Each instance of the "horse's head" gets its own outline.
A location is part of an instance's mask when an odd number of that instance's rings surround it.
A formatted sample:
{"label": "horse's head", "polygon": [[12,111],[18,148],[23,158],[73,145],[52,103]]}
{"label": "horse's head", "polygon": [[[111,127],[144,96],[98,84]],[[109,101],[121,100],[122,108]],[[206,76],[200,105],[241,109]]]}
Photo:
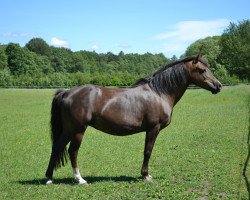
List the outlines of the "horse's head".
{"label": "horse's head", "polygon": [[222,84],[216,79],[211,71],[208,67],[206,63],[201,59],[201,55],[199,54],[194,60],[189,62],[188,65],[188,69],[191,79],[191,83],[192,83],[200,87],[210,91],[214,94],[219,93],[222,87]]}

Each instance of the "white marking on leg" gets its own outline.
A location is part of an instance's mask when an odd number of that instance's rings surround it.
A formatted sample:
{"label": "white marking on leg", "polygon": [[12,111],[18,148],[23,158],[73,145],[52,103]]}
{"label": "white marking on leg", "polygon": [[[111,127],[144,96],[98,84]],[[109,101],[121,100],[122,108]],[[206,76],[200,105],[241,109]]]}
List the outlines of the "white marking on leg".
{"label": "white marking on leg", "polygon": [[144,177],[144,181],[147,183],[149,183],[153,182],[153,177],[150,175],[146,175],[148,176]]}
{"label": "white marking on leg", "polygon": [[46,183],[46,185],[54,184],[52,183],[54,182],[50,179],[48,179]]}
{"label": "white marking on leg", "polygon": [[73,168],[73,175],[75,180],[80,184],[87,184],[87,181],[82,178],[80,174],[80,172],[78,168]]}

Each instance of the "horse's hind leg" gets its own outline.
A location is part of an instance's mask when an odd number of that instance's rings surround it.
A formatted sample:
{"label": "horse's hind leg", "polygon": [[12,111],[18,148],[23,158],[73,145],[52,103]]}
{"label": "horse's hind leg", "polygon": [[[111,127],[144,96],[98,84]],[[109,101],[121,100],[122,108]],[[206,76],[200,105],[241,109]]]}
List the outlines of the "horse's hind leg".
{"label": "horse's hind leg", "polygon": [[[58,166],[55,166],[61,161],[58,161],[60,154],[62,154],[65,148],[69,141],[68,135],[64,134],[62,134],[59,140],[54,143],[52,147],[52,150],[48,167],[46,172],[46,176],[48,179],[46,183],[46,184],[50,184],[52,183],[52,179],[54,168],[55,170]],[[64,165],[64,161],[64,160],[60,162],[63,162],[61,164]],[[60,164],[59,163],[59,168],[60,166]]]}
{"label": "horse's hind leg", "polygon": [[85,184],[88,182],[81,177],[79,169],[77,165],[77,159],[78,151],[80,147],[84,133],[78,133],[74,135],[72,135],[72,136],[70,145],[68,151],[70,157],[73,173],[74,179],[80,184]]}

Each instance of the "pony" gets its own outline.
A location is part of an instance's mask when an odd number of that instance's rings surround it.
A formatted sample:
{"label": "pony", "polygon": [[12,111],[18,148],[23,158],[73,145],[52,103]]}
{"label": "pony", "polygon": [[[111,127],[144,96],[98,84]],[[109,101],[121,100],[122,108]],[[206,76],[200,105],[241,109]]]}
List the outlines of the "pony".
{"label": "pony", "polygon": [[[46,184],[54,183],[52,178],[54,170],[66,164],[68,154],[71,162],[73,172],[73,176],[77,183],[82,184],[87,184],[87,181],[82,178],[77,163],[77,154],[88,125],[108,134],[119,136],[125,136],[142,132],[146,132],[144,152],[144,157],[141,170],[141,174],[146,182],[152,182],[152,177],[148,171],[149,160],[157,137],[160,131],[170,124],[173,108],[183,95],[190,84],[194,84],[215,94],[221,91],[222,85],[214,76],[211,71],[208,64],[200,54],[197,56],[193,56],[178,60],[162,67],[151,76],[141,79],[131,86],[127,88],[108,88],[96,85],[85,85],[66,90],[58,90],[55,94],[52,102],[51,115],[51,129],[52,149],[48,166],[46,173],[47,180]],[[67,144],[70,143],[69,147],[67,152]]]}

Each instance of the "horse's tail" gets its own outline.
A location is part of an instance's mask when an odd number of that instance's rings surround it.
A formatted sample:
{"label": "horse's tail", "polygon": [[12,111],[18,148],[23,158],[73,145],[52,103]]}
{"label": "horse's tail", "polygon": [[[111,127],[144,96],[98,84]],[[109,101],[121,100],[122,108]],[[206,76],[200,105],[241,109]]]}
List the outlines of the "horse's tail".
{"label": "horse's tail", "polygon": [[[65,90],[59,89],[61,90],[57,90],[54,97],[52,102],[51,113],[51,122],[50,120],[51,126],[51,133],[52,147],[52,151],[58,151],[59,148],[60,150],[60,144],[57,143],[61,136],[63,132],[62,122],[61,109],[61,105],[63,97],[65,93]],[[57,158],[54,159],[56,159],[56,163],[54,169],[56,169],[60,167],[65,165],[67,162],[67,158],[68,154],[65,145],[65,148],[60,151]]]}

